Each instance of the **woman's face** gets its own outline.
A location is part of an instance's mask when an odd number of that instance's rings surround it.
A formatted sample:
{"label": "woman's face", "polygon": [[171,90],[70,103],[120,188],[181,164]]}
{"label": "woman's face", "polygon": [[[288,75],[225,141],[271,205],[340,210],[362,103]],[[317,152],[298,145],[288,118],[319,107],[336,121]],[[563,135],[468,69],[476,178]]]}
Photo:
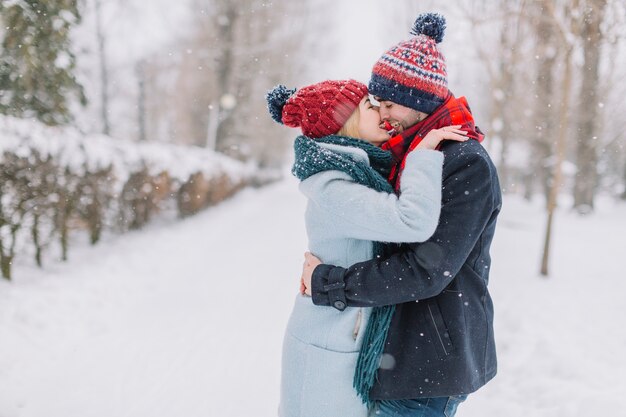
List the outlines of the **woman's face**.
{"label": "woman's face", "polygon": [[387,131],[381,128],[381,120],[378,108],[371,103],[369,97],[365,96],[359,104],[360,115],[358,125],[359,137],[364,140],[374,145],[379,146],[390,138]]}

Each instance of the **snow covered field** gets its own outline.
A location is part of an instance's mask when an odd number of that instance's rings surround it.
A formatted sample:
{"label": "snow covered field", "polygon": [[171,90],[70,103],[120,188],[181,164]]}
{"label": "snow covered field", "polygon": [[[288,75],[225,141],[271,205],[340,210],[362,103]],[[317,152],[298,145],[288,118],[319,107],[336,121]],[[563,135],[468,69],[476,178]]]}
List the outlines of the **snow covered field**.
{"label": "snow covered field", "polygon": [[[304,199],[298,194],[296,181],[291,178],[264,189],[244,191],[222,205],[180,222],[158,222],[141,231],[121,236],[110,236],[96,247],[74,247],[69,263],[48,264],[44,272],[25,264],[16,266],[14,283],[0,282],[0,417],[201,417],[275,416],[278,397],[279,362],[282,333],[297,287],[306,240],[303,223]],[[500,367],[498,377],[460,407],[458,417],[498,416],[517,417],[626,415],[626,361],[622,356],[626,343],[624,249],[626,245],[626,206],[605,201],[592,217],[580,217],[563,210],[556,217],[551,278],[544,279],[537,276],[545,217],[540,204],[527,203],[507,197],[494,243],[491,286],[496,312],[496,334]]]}

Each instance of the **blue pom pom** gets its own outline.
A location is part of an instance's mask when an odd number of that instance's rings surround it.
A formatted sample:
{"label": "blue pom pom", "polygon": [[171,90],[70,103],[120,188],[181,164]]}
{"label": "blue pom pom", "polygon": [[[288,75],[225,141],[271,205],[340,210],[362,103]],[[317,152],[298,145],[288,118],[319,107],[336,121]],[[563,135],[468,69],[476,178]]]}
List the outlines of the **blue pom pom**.
{"label": "blue pom pom", "polygon": [[417,17],[410,34],[417,35],[423,34],[435,40],[436,43],[440,43],[443,39],[446,27],[446,20],[442,15],[435,13],[423,13]]}
{"label": "blue pom pom", "polygon": [[267,93],[266,98],[269,112],[273,120],[278,123],[283,124],[282,119],[282,110],[286,102],[296,91],[296,89],[289,89],[283,85],[278,85]]}

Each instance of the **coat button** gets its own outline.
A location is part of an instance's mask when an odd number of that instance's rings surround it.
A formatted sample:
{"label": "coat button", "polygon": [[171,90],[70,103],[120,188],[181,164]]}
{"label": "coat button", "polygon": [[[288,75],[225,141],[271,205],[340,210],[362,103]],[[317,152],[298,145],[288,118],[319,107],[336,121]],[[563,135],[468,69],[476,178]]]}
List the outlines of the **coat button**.
{"label": "coat button", "polygon": [[334,307],[339,310],[344,310],[346,307],[346,303],[340,300],[338,300],[333,303],[333,305]]}

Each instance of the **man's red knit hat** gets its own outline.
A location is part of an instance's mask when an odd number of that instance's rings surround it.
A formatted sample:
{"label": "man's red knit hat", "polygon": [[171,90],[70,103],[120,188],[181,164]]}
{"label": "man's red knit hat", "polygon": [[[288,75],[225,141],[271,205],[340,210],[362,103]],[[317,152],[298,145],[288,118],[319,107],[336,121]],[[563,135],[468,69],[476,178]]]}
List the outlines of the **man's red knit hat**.
{"label": "man's red knit hat", "polygon": [[269,92],[266,97],[270,114],[274,120],[290,127],[301,127],[303,134],[311,138],[319,138],[337,133],[342,127],[358,106],[360,102],[368,93],[367,85],[354,80],[330,80],[304,87],[299,90],[289,89],[282,85],[277,86]]}

